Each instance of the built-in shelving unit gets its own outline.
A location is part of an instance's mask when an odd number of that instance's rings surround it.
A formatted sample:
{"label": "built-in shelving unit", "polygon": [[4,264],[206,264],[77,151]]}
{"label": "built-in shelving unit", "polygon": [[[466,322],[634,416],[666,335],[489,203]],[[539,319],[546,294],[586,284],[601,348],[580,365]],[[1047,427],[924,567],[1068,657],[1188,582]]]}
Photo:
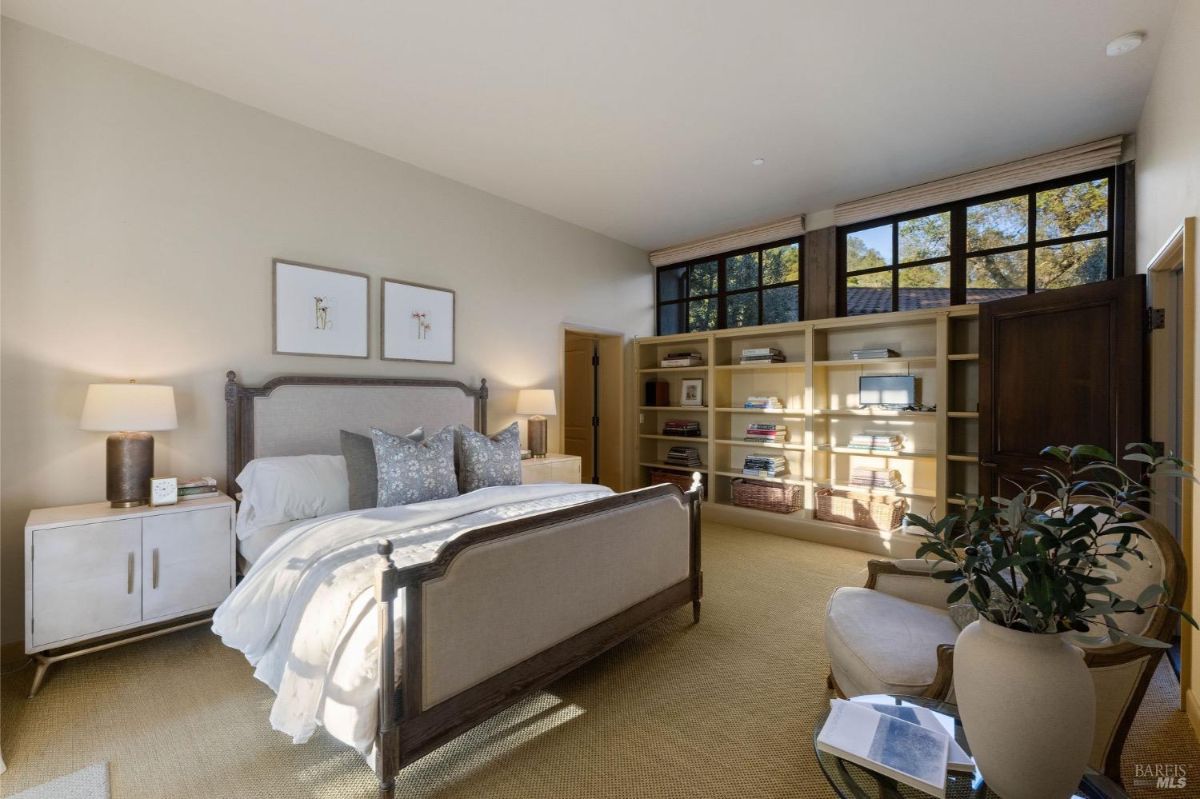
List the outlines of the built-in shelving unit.
{"label": "built-in shelving unit", "polygon": [[[714,520],[897,556],[912,555],[918,540],[901,530],[883,533],[817,520],[813,516],[817,491],[827,488],[908,500],[911,512],[941,515],[978,489],[978,307],[965,306],[638,339],[633,347],[637,374],[639,485],[648,485],[651,470],[686,472],[695,470],[662,464],[673,445],[695,445],[704,464],[699,468],[706,485],[705,514]],[[732,505],[732,487],[746,455],[758,451],[783,456],[789,471],[775,478],[749,478],[803,487],[803,509],[793,514],[776,514]],[[903,373],[917,377],[917,400],[935,411],[896,411],[858,406],[858,377]],[[899,471],[903,486],[897,490],[865,489],[850,486],[851,471],[855,465]],[[903,451],[864,451],[848,447],[853,435],[866,431],[897,431],[904,435]],[[743,441],[747,425],[770,420],[788,426],[787,440],[769,444]],[[785,353],[785,363],[740,364],[741,350],[773,346]],[[670,406],[642,406],[645,380],[667,381]],[[667,419],[691,419],[701,423],[701,438],[661,435]],[[667,353],[695,351],[704,359],[704,366],[663,369],[657,364]],[[681,406],[682,380],[703,379],[703,406]],[[900,357],[856,360],[851,357],[852,349],[888,346]],[[777,396],[784,409],[742,408],[749,396]]]}

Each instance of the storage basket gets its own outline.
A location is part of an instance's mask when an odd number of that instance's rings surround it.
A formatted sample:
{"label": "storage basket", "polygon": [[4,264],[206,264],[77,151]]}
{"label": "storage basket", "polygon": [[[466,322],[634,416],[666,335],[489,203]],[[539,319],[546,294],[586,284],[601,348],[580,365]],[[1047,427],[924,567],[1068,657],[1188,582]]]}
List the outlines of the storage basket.
{"label": "storage basket", "polygon": [[832,489],[824,488],[816,491],[816,506],[815,515],[817,519],[882,531],[890,531],[899,526],[908,507],[908,502],[904,498],[886,499]]}
{"label": "storage basket", "polygon": [[801,486],[781,483],[771,483],[741,478],[735,478],[732,482],[732,500],[735,505],[779,513],[792,513],[801,509],[803,502],[803,490]]}
{"label": "storage basket", "polygon": [[[686,491],[690,490],[693,480],[691,473],[675,472],[670,472],[658,470],[652,470],[649,475],[649,481],[650,485],[665,483],[670,483],[678,486],[681,490]],[[701,497],[703,498],[705,490],[703,474],[701,480]]]}

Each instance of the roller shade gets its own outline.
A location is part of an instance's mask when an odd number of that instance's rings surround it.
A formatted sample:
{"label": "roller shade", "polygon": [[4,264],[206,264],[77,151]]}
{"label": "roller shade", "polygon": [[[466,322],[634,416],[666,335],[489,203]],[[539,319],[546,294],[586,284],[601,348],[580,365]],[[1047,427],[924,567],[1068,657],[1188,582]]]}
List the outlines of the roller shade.
{"label": "roller shade", "polygon": [[680,263],[749,247],[800,236],[805,232],[805,215],[798,215],[767,224],[743,229],[725,234],[654,251],[649,254],[650,263],[656,267]]}
{"label": "roller shade", "polygon": [[1058,151],[866,198],[836,206],[834,210],[834,225],[842,226],[1009,189],[1101,168],[1113,166],[1121,162],[1124,136],[1118,136]]}

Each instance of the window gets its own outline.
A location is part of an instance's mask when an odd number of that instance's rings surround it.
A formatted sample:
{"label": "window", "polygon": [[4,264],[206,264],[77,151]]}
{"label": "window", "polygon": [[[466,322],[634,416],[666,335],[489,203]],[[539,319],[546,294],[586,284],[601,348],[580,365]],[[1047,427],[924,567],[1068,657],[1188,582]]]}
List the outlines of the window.
{"label": "window", "polygon": [[973,303],[1110,279],[1121,270],[1113,235],[1120,229],[1113,192],[1120,189],[1117,169],[1108,169],[847,227],[838,232],[843,315],[852,315]]}
{"label": "window", "polygon": [[657,333],[661,335],[797,321],[801,318],[802,239],[793,239],[682,264],[660,267],[657,272]]}

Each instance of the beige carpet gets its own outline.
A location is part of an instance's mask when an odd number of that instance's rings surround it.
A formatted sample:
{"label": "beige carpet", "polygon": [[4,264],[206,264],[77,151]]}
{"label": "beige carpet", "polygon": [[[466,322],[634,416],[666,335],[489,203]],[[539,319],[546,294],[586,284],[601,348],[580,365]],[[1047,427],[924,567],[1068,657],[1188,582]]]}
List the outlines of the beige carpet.
{"label": "beige carpet", "polygon": [[[826,797],[831,795],[811,753],[812,728],[825,703],[826,658],[821,635],[825,599],[836,586],[863,582],[866,555],[709,523],[704,540],[706,595],[703,622],[693,628],[687,608],[518,706],[413,765],[402,774],[403,796],[556,799],[567,797]],[[298,747],[266,724],[272,693],[253,679],[243,658],[200,628],[55,666],[37,699],[26,700],[31,669],[5,677],[0,687],[3,755],[10,768],[0,779],[0,795],[6,796],[100,761],[109,761],[112,799],[158,799],[163,796],[344,799],[375,796],[373,776],[357,755],[322,735]],[[1179,691],[1165,668],[1156,677],[1126,752],[1125,763],[1181,763],[1200,776],[1200,753],[1184,716],[1176,710]]]}

